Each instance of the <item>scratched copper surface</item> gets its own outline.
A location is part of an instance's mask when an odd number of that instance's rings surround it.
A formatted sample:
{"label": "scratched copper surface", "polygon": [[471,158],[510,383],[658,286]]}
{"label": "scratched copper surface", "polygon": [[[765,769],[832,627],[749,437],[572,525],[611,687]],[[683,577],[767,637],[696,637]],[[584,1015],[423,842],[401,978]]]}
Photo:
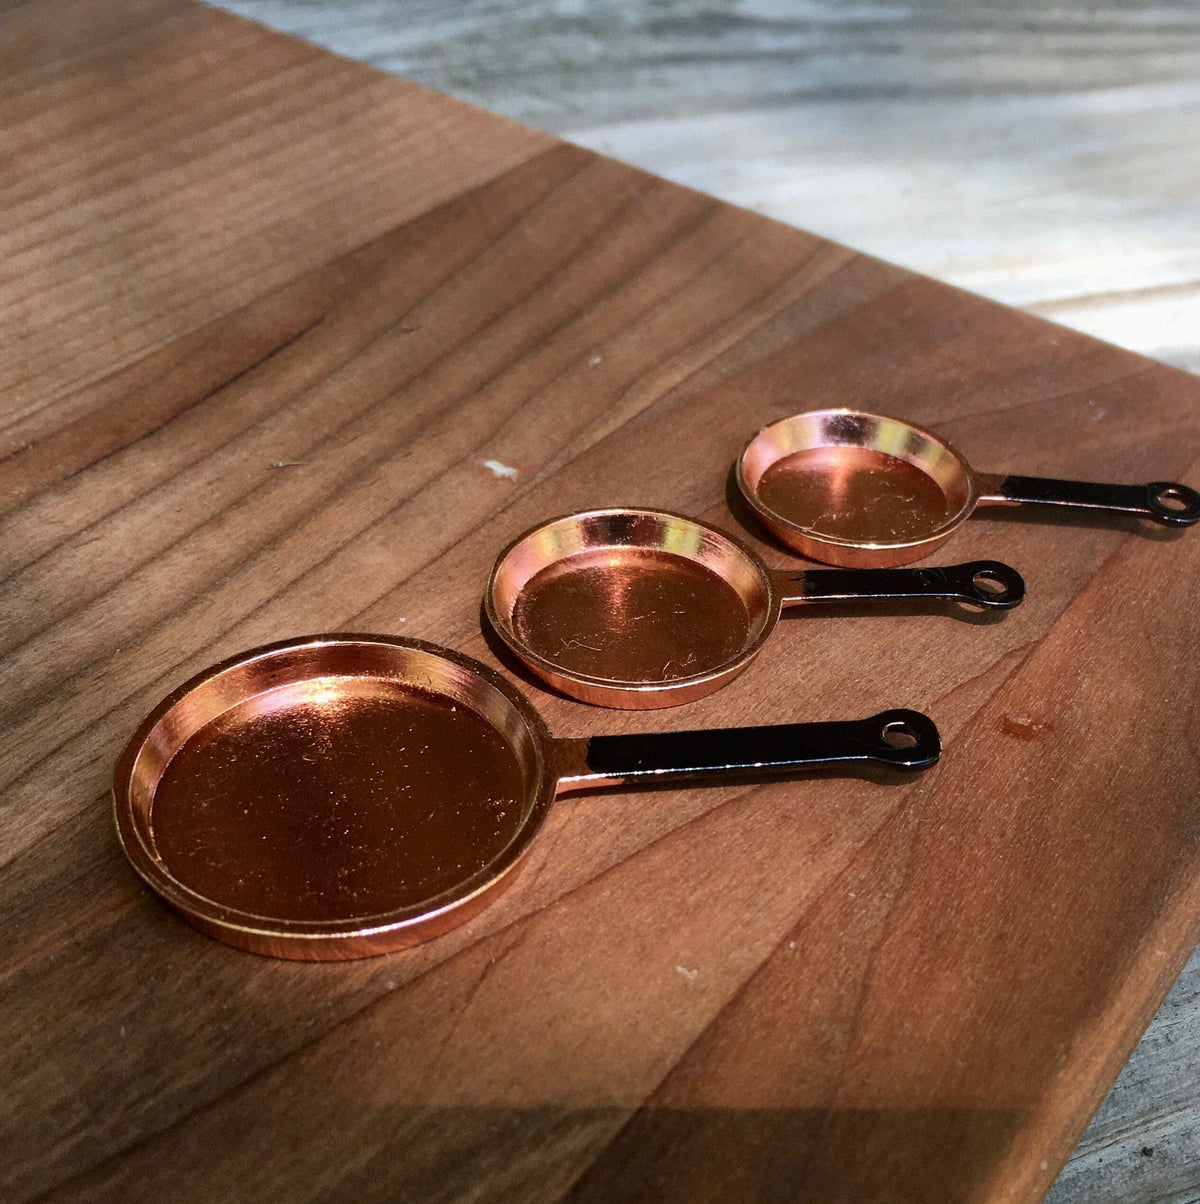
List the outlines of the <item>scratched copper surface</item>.
{"label": "scratched copper surface", "polygon": [[750,617],[736,590],[714,571],[692,559],[648,548],[593,549],[543,568],[525,586],[514,609],[515,634],[533,651],[569,671],[625,682],[666,681],[714,669],[740,652],[747,643]]}
{"label": "scratched copper surface", "polygon": [[771,464],[758,483],[757,492],[762,503],[782,517],[822,535],[861,541],[917,539],[935,530],[951,517],[946,497],[938,483],[919,468],[899,458],[872,449],[853,446],[825,446],[796,451]]}
{"label": "scratched copper surface", "polygon": [[394,682],[369,678],[318,678],[275,689],[234,706],[195,733],[172,758],[155,792],[151,818],[155,849],[179,882],[215,902],[263,917],[311,921],[349,919],[390,911],[431,898],[487,865],[515,834],[521,820],[524,785],[518,760],[499,732],[468,707]]}

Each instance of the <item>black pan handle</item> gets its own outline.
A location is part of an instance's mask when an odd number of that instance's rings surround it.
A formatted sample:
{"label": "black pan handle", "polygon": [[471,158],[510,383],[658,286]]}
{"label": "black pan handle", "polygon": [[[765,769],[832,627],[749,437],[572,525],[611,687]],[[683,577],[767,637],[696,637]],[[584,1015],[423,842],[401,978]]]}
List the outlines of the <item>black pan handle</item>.
{"label": "black pan handle", "polygon": [[636,735],[592,737],[585,745],[585,769],[564,773],[559,780],[560,789],[577,789],[613,785],[636,785],[693,780],[718,781],[727,777],[757,776],[868,763],[915,771],[934,765],[941,752],[939,731],[931,719],[917,711],[896,708],[859,721],[809,723]]}
{"label": "black pan handle", "polygon": [[1162,481],[1147,484],[1118,485],[1013,475],[999,479],[994,488],[986,488],[980,503],[1032,504],[1064,506],[1135,515],[1169,526],[1191,526],[1200,520],[1200,492],[1182,484]]}
{"label": "black pan handle", "polygon": [[1000,561],[980,560],[962,564],[934,567],[871,569],[818,569],[774,574],[775,583],[785,606],[822,602],[907,599],[918,598],[958,600],[982,607],[1005,609],[1016,607],[1025,597],[1025,584],[1019,573]]}

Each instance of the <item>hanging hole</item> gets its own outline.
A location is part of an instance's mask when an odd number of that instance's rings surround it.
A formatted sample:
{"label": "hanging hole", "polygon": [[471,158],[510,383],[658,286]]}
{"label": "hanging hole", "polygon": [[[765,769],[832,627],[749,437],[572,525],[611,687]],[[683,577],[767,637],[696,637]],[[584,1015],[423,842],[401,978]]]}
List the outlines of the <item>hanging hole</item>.
{"label": "hanging hole", "polygon": [[979,593],[989,598],[998,598],[1004,595],[1008,590],[1008,585],[995,570],[984,569],[975,573],[972,578],[972,583]]}
{"label": "hanging hole", "polygon": [[1182,512],[1189,509],[1189,500],[1179,486],[1173,485],[1160,490],[1155,496],[1155,501],[1165,509],[1174,512]]}
{"label": "hanging hole", "polygon": [[897,750],[907,750],[916,746],[918,742],[918,737],[904,721],[894,721],[885,725],[882,732],[882,740],[891,748]]}

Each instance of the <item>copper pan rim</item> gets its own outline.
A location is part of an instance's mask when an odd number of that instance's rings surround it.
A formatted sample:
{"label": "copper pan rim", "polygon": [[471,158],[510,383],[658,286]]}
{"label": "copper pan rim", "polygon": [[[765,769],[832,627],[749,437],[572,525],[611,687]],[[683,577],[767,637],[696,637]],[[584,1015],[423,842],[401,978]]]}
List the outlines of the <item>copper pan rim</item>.
{"label": "copper pan rim", "polygon": [[[745,442],[735,462],[735,477],[739,492],[767,527],[792,547],[796,545],[786,537],[791,534],[818,550],[812,552],[813,558],[820,558],[819,548],[827,547],[866,557],[873,553],[913,553],[903,559],[915,559],[942,543],[959,528],[975,509],[981,492],[977,476],[962,453],[944,437],[899,416],[849,407],[837,407],[792,413],[763,426]],[[900,455],[883,448],[885,454],[912,464],[938,485],[951,511],[945,519],[915,537],[896,539],[852,538],[821,532],[778,512],[762,501],[757,484],[767,466],[786,454],[826,446],[867,446],[852,439],[793,442],[789,437],[801,426],[853,430],[856,423],[868,428],[878,425],[909,435],[927,449],[936,449],[942,480],[929,469],[928,457]],[[753,471],[750,465],[772,441],[778,444],[781,452]]]}
{"label": "copper pan rim", "polygon": [[[552,803],[558,786],[548,755],[552,740],[539,714],[522,694],[500,674],[472,658],[423,640],[363,633],[339,632],[281,640],[236,654],[196,674],[166,696],[143,720],[123,751],[116,768],[111,795],[118,842],[139,878],[190,924],[226,943],[253,952],[299,960],[334,960],[378,954],[410,946],[468,920],[516,874]],[[181,881],[153,848],[153,786],[148,802],[141,797],[140,761],[174,715],[202,690],[221,690],[222,680],[241,671],[252,673],[290,656],[364,650],[373,650],[386,659],[390,652],[427,658],[451,667],[489,693],[490,705],[504,708],[509,735],[520,732],[525,777],[521,816],[510,839],[482,868],[442,890],[401,907],[335,919],[292,919],[244,911],[200,892]],[[398,676],[395,681],[437,694],[436,688]],[[253,696],[229,694],[232,706]],[[163,773],[173,752],[162,763]]]}

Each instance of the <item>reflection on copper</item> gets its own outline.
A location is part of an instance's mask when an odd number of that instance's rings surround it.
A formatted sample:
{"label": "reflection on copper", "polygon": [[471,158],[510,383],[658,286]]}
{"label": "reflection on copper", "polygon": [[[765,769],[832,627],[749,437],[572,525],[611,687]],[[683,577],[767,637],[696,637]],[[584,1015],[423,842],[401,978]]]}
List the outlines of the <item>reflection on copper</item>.
{"label": "reflection on copper", "polygon": [[897,567],[921,558],[942,544],[973,509],[980,497],[980,483],[960,454],[949,443],[910,423],[860,411],[840,409],[804,412],[765,426],[748,441],[735,467],[739,489],[767,527],[786,545],[812,559],[847,567]]}
{"label": "reflection on copper", "polygon": [[379,636],[333,636],[288,641],[248,652],[200,673],[157,706],[130,742],[116,770],[113,794],[118,834],[126,854],[144,880],[193,924],[220,940],[256,952],[292,958],[327,960],[383,953],[437,935],[471,916],[508,884],[553,800],[559,763],[578,775],[578,742],[549,742],[537,713],[503,677],[467,657],[418,641]]}
{"label": "reflection on copper", "polygon": [[182,885],[226,907],[274,919],[325,921],[384,914],[434,897],[488,866],[512,839],[521,823],[524,788],[520,764],[503,737],[474,711],[451,700],[387,680],[346,678],[295,683],[234,706],[190,737],[170,761],[156,788],[150,819],[156,851]]}
{"label": "reflection on copper", "polygon": [[567,670],[620,682],[659,682],[714,670],[743,649],[751,619],[738,593],[714,571],[683,556],[642,548],[592,549],[542,568],[525,586],[514,608],[513,627],[519,639],[531,650]]}
{"label": "reflection on copper", "polygon": [[858,447],[819,447],[791,453],[770,465],[759,480],[757,492],[762,504],[778,515],[817,534],[855,541],[903,541],[921,537],[943,525],[950,516],[945,493],[924,471],[903,460],[871,449]]}
{"label": "reflection on copper", "polygon": [[721,530],[665,510],[609,509],[574,513],[541,523],[516,538],[498,555],[485,592],[485,609],[492,626],[519,658],[551,685],[584,702],[633,710],[676,705],[707,695],[743,670],[757,654],[778,617],[780,601],[767,568],[751,550]]}

